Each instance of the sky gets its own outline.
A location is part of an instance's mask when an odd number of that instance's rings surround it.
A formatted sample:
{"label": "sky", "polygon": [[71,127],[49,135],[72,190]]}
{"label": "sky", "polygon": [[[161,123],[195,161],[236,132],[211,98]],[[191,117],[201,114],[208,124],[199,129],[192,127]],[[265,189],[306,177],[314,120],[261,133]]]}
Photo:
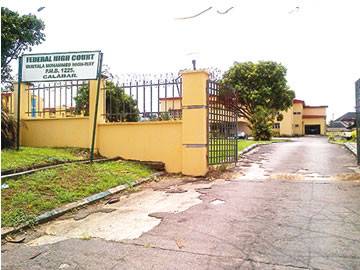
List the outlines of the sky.
{"label": "sky", "polygon": [[[355,101],[355,81],[360,78],[360,0],[186,0],[176,1],[168,0],[86,1],[2,0],[1,5],[23,14],[33,13],[45,22],[46,42],[33,48],[32,52],[37,53],[100,50],[104,53],[104,64],[110,68],[111,73],[118,75],[135,73],[148,74],[177,72],[181,69],[192,68],[191,60],[196,59],[198,68],[215,68],[225,71],[235,62],[269,60],[281,63],[286,67],[288,84],[296,94],[296,98],[303,99],[307,105],[328,105],[327,117],[329,121],[349,111],[354,111]],[[182,20],[177,18],[192,16],[210,7],[212,8],[196,18]],[[231,7],[235,7],[224,15],[218,14]],[[38,13],[39,7],[46,7]],[[14,71],[18,66],[14,61]]]}

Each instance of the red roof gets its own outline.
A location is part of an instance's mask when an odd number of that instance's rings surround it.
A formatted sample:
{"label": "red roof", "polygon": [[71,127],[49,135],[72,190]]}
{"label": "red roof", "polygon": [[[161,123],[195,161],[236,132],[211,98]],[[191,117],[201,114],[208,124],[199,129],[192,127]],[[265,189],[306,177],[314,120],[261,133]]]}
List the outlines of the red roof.
{"label": "red roof", "polygon": [[328,108],[328,106],[326,105],[315,106],[305,105],[305,101],[298,99],[293,99],[293,104],[303,104],[303,107],[306,108]]}
{"label": "red roof", "polygon": [[293,104],[300,103],[304,104],[302,105],[305,106],[305,102],[302,100],[297,99],[293,99]]}

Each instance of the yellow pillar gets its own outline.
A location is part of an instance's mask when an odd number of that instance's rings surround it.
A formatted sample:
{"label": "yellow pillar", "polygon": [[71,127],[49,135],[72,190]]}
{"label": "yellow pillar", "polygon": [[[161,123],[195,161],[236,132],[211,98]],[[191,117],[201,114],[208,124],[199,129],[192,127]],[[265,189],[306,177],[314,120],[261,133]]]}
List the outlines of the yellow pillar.
{"label": "yellow pillar", "polygon": [[[20,86],[20,145],[22,145],[22,138],[21,134],[24,127],[21,120],[30,118],[28,117],[30,116],[26,113],[30,110],[29,105],[31,101],[28,101],[28,91],[26,91],[27,87],[29,87],[29,83],[21,83]],[[16,81],[13,85],[14,89],[13,93],[13,100],[14,108],[13,106],[14,114],[14,118],[17,119],[18,109],[17,111],[18,105],[18,84]]]}
{"label": "yellow pillar", "polygon": [[[97,80],[90,80],[89,83],[89,143],[89,150],[91,147],[94,123],[94,119],[96,102],[97,84],[98,84]],[[101,79],[100,83],[99,98],[97,116],[97,125],[104,122],[105,104],[105,80]],[[97,148],[97,141],[95,137],[94,153],[95,152],[96,153],[98,149]],[[96,131],[96,136],[98,133],[98,131]]]}
{"label": "yellow pillar", "polygon": [[[28,104],[28,91],[26,91],[28,84],[26,83],[21,83],[20,88],[20,120],[24,119],[29,118],[27,113],[25,113],[29,111],[28,105],[31,103]],[[14,103],[14,113],[15,119],[17,119],[17,115],[18,97],[18,84],[17,82],[13,84],[14,89],[13,93]]]}
{"label": "yellow pillar", "polygon": [[182,127],[182,172],[184,175],[201,176],[205,176],[208,170],[207,147],[207,90],[206,92],[207,81],[209,76],[207,72],[201,70],[195,71],[184,71],[181,73],[182,77]]}

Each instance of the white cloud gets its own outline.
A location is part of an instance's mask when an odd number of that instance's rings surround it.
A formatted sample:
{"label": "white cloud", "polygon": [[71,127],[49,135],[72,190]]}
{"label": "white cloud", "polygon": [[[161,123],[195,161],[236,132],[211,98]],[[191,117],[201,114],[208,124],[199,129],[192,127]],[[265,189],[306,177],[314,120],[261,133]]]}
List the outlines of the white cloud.
{"label": "white cloud", "polygon": [[[191,59],[196,56],[199,66],[210,66],[226,69],[235,61],[275,60],[284,64],[288,69],[288,82],[298,97],[313,105],[329,105],[329,119],[334,112],[336,117],[354,108],[354,83],[360,76],[359,61],[360,38],[358,33],[360,2],[356,0],[298,0],[262,0],[192,1],[188,0],[176,1],[75,1],[3,1],[2,5],[23,13],[35,12],[41,6],[47,7],[37,14],[46,24],[46,41],[41,45],[34,48],[34,52],[68,51],[101,49],[104,53],[104,60],[115,73],[176,71],[181,68],[191,67]],[[193,15],[211,6],[214,7],[199,17],[189,20],[175,20],[175,18]],[[216,10],[224,11],[231,6],[235,6],[227,15],[219,15]],[[301,7],[292,13],[296,6]]]}

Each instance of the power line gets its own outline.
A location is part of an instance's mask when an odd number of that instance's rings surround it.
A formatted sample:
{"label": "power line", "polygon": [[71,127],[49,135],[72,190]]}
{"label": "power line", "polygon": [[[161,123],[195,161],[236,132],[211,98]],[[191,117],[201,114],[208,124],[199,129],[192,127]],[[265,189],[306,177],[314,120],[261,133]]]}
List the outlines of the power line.
{"label": "power line", "polygon": [[222,12],[222,11],[217,10],[217,13],[223,15],[227,13],[234,8],[233,6],[231,7],[226,10]]}
{"label": "power line", "polygon": [[191,16],[186,17],[182,17],[176,18],[174,19],[180,20],[191,19],[199,16],[212,9],[212,7],[210,7],[202,11],[201,12]]}

